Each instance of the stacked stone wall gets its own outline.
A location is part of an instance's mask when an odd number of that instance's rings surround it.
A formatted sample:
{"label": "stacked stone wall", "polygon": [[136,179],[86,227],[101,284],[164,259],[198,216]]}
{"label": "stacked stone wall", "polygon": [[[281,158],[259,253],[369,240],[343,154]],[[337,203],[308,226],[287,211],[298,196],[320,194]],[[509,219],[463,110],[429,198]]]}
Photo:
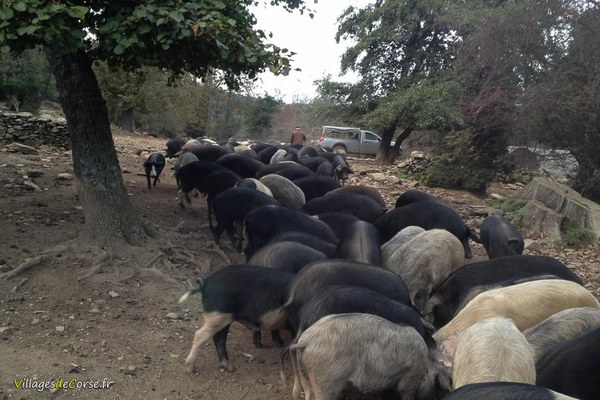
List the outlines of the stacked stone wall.
{"label": "stacked stone wall", "polygon": [[67,149],[70,147],[67,126],[65,122],[49,119],[38,118],[28,113],[12,113],[0,112],[0,144],[8,144],[16,142],[31,146],[48,145]]}

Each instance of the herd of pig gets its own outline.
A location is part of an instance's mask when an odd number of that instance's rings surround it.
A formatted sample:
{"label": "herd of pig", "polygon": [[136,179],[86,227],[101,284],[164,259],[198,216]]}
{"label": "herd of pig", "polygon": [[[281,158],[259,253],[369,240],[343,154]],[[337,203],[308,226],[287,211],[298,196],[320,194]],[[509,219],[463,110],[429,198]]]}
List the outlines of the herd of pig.
{"label": "herd of pig", "polygon": [[[270,331],[274,342],[284,348],[279,330],[289,330],[293,339],[281,353],[282,364],[291,359],[294,382],[291,395],[296,399],[303,390],[306,399],[334,399],[377,395],[382,398],[470,400],[475,399],[500,400],[600,399],[600,304],[568,267],[552,257],[523,255],[523,238],[516,228],[500,216],[488,216],[481,225],[477,236],[450,205],[424,192],[412,189],[401,194],[390,211],[376,188],[343,184],[352,170],[344,155],[259,143],[247,146],[232,142],[220,144],[174,139],[167,142],[167,157],[179,156],[174,166],[181,208],[195,191],[206,197],[210,228],[218,245],[223,231],[240,253],[244,241],[246,264],[225,265],[198,281],[198,286],[182,296],[181,301],[196,292],[202,296],[203,325],[195,334],[192,347],[185,361],[189,371],[194,372],[194,362],[204,344],[213,339],[221,366],[233,372],[225,346],[231,322],[237,321],[254,330],[253,343],[261,347],[261,330]],[[155,153],[145,162],[149,190],[166,163],[163,154]],[[490,260],[472,263],[468,239],[484,244]]]}

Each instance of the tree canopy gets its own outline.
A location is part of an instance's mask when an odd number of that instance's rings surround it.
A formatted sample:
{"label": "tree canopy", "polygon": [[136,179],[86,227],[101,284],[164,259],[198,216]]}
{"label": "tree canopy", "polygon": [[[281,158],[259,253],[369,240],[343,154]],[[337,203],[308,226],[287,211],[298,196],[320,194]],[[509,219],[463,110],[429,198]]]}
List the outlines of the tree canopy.
{"label": "tree canopy", "polygon": [[[255,28],[255,18],[248,8],[255,0],[209,0],[205,1],[149,0],[138,2],[103,0],[70,0],[58,2],[50,0],[6,0],[0,10],[0,49],[3,53],[18,52],[38,46],[43,47],[56,82],[70,137],[75,175],[78,180],[86,225],[81,234],[82,242],[101,247],[121,248],[142,243],[153,233],[136,215],[125,187],[111,134],[108,112],[92,67],[93,60],[104,60],[109,66],[131,71],[143,66],[156,67],[176,76],[186,73],[202,78],[219,74],[230,88],[237,88],[244,78],[255,78],[256,74],[267,69],[276,74],[286,74],[290,68],[290,59],[287,50],[269,43],[265,32]],[[304,0],[270,0],[271,5],[281,5],[290,10],[307,10]]]}
{"label": "tree canopy", "polygon": [[[341,17],[337,37],[351,40],[353,44],[341,58],[342,71],[352,70],[360,74],[359,82],[351,85],[328,80],[320,81],[319,95],[331,103],[322,109],[331,115],[345,115],[357,124],[382,131],[383,141],[376,160],[393,160],[394,151],[385,152],[395,131],[400,131],[396,145],[414,129],[436,129],[448,133],[451,153],[444,157],[428,177],[431,183],[482,191],[497,169],[502,168],[509,138],[520,132],[543,143],[575,150],[586,175],[577,177],[578,186],[592,192],[600,169],[582,149],[574,145],[600,139],[593,115],[598,115],[594,105],[597,71],[595,55],[598,20],[594,19],[600,5],[597,1],[571,0],[476,0],[465,2],[446,0],[377,0],[372,4],[360,9],[349,7]],[[589,103],[581,104],[582,93],[586,93]]]}
{"label": "tree canopy", "polygon": [[[264,31],[255,28],[256,19],[248,8],[253,0],[217,0],[196,2],[192,1],[154,0],[133,3],[107,0],[94,1],[78,0],[59,2],[44,0],[8,0],[0,11],[0,50],[5,53],[11,51],[20,51],[37,45],[48,46],[60,53],[71,53],[80,50],[86,51],[91,59],[106,60],[110,66],[116,65],[131,70],[146,66],[153,66],[166,69],[175,74],[186,72],[201,78],[211,69],[221,70],[227,84],[235,88],[239,83],[239,77],[245,75],[253,79],[258,72],[268,69],[277,74],[287,74],[290,68],[287,50],[267,42],[267,36]],[[272,0],[272,4],[283,4],[286,8],[305,10],[304,2],[300,0]]]}

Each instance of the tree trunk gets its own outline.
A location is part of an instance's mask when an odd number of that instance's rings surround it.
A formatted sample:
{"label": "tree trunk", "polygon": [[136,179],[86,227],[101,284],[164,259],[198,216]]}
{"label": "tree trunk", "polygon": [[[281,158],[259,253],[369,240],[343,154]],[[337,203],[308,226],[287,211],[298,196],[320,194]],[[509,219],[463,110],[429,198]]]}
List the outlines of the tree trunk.
{"label": "tree trunk", "polygon": [[123,181],[111,133],[107,109],[92,68],[90,59],[85,52],[79,50],[75,53],[61,54],[50,48],[46,48],[46,54],[58,88],[60,99],[65,115],[70,138],[74,170],[79,186],[79,192],[86,224],[80,240],[102,247],[129,244],[139,244],[146,236],[146,227],[136,214]]}
{"label": "tree trunk", "polygon": [[376,163],[383,164],[387,162],[387,158],[388,150],[390,149],[390,145],[393,138],[393,134],[395,133],[396,127],[395,125],[391,126],[388,126],[383,129],[382,136],[382,140],[376,155],[375,160]]}
{"label": "tree trunk", "polygon": [[131,133],[135,132],[135,117],[133,108],[128,108],[122,112],[117,119],[116,123],[120,127]]}
{"label": "tree trunk", "polygon": [[588,157],[572,152],[579,165],[576,176],[573,179],[572,183],[573,189],[580,193],[584,197],[600,204],[600,162],[592,160]]}
{"label": "tree trunk", "polygon": [[413,131],[413,127],[406,128],[399,134],[393,147],[390,148],[391,141],[396,130],[396,125],[385,128],[382,133],[382,141],[376,156],[375,161],[381,164],[393,164],[399,155],[401,143],[410,136]]}
{"label": "tree trunk", "polygon": [[398,136],[392,149],[389,150],[386,159],[386,163],[393,164],[399,155],[400,153],[400,149],[402,142],[408,138],[414,129],[411,127],[404,129]]}
{"label": "tree trunk", "polygon": [[9,98],[9,103],[13,108],[15,112],[19,113],[20,111],[20,102],[17,95],[10,95]]}

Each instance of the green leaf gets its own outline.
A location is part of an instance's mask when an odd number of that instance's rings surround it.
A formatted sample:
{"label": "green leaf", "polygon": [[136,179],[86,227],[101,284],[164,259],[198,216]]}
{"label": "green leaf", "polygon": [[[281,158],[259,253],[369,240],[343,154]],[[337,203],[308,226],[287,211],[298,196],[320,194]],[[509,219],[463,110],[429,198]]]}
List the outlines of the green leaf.
{"label": "green leaf", "polygon": [[171,11],[169,14],[170,17],[175,21],[179,23],[183,21],[183,16],[179,13],[175,11]]}
{"label": "green leaf", "polygon": [[150,25],[146,24],[143,24],[138,26],[137,30],[139,34],[143,34],[147,33],[151,31],[151,29]]}
{"label": "green leaf", "polygon": [[5,53],[9,53],[11,50],[12,49],[8,46],[2,46],[0,49],[1,52],[7,54]]}
{"label": "green leaf", "polygon": [[0,14],[0,18],[5,19],[10,19],[14,17],[14,11],[10,8],[6,8],[4,9],[0,9],[0,11],[3,15]]}
{"label": "green leaf", "polygon": [[17,34],[20,36],[22,36],[26,34],[29,35],[33,34],[38,28],[37,26],[29,25],[27,26],[22,26],[18,28],[17,29]]}
{"label": "green leaf", "polygon": [[18,11],[23,12],[27,10],[27,6],[26,3],[21,1],[22,2],[18,2],[13,5],[13,8]]}
{"label": "green leaf", "polygon": [[138,18],[146,18],[147,14],[147,9],[144,7],[139,7],[141,8],[136,8],[132,14]]}
{"label": "green leaf", "polygon": [[124,52],[124,48],[121,44],[117,44],[113,50],[116,55],[122,55]]}
{"label": "green leaf", "polygon": [[50,15],[46,13],[45,13],[41,10],[37,10],[36,12],[38,20],[40,21],[44,21],[50,19]]}
{"label": "green leaf", "polygon": [[85,14],[89,11],[89,7],[79,6],[73,6],[68,9],[68,13],[71,17],[79,19],[83,19],[85,18]]}
{"label": "green leaf", "polygon": [[71,36],[78,39],[82,39],[86,36],[86,32],[83,31],[79,29],[71,29],[70,32]]}

